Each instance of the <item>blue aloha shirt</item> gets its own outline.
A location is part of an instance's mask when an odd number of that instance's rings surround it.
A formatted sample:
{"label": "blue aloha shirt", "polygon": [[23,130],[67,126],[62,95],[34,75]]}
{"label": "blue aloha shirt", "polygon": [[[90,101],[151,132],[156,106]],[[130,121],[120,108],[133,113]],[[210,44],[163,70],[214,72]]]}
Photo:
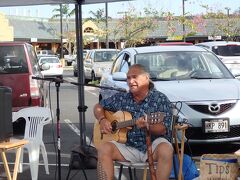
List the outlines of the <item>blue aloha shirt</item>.
{"label": "blue aloha shirt", "polygon": [[[155,112],[164,112],[165,114],[164,125],[166,126],[167,132],[165,135],[161,136],[153,136],[152,134],[152,141],[157,138],[159,137],[163,137],[167,139],[169,141],[171,141],[171,133],[172,111],[172,105],[166,95],[158,91],[154,88],[152,88],[149,92],[147,97],[140,103],[138,104],[133,100],[133,96],[130,92],[126,93],[121,92],[117,93],[110,97],[106,99],[104,99],[100,101],[100,105],[102,105],[105,110],[116,112],[117,111],[125,111],[129,112],[132,116],[133,119],[137,119],[140,117],[144,116],[145,113],[148,114]],[[129,132],[128,130],[126,146],[127,145],[133,147],[139,150],[140,151],[145,153],[147,149],[146,142],[146,138],[144,130],[143,130],[139,128],[135,125]]]}

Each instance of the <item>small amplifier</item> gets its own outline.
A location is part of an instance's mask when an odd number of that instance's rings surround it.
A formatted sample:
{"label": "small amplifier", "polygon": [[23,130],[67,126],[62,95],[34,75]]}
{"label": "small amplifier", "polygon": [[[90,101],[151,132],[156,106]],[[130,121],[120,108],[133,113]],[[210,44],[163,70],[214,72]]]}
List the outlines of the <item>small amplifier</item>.
{"label": "small amplifier", "polygon": [[12,92],[11,88],[3,86],[0,86],[0,142],[5,141],[9,141],[10,137],[14,136],[13,135],[12,115]]}

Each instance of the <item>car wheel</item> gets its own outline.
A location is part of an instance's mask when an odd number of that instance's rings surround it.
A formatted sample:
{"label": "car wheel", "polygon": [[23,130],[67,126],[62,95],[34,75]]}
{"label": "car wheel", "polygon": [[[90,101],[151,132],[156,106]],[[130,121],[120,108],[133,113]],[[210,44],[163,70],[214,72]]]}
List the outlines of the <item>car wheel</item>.
{"label": "car wheel", "polygon": [[92,72],[91,75],[91,80],[94,81],[96,80],[96,77],[94,72]]}
{"label": "car wheel", "polygon": [[86,75],[85,78],[85,84],[87,84],[92,80],[87,78],[86,79]]}
{"label": "car wheel", "polygon": [[74,71],[73,75],[75,76],[73,77],[77,77],[78,76],[77,72]]}
{"label": "car wheel", "polygon": [[56,76],[58,77],[56,78],[63,79],[63,75],[58,75],[60,76]]}

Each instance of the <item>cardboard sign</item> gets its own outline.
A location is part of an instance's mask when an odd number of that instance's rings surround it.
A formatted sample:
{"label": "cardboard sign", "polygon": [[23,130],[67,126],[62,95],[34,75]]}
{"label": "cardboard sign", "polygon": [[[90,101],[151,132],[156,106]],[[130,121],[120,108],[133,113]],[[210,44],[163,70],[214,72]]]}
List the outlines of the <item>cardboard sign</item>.
{"label": "cardboard sign", "polygon": [[203,154],[200,161],[200,180],[236,180],[239,175],[239,168],[237,160],[237,157],[232,154]]}

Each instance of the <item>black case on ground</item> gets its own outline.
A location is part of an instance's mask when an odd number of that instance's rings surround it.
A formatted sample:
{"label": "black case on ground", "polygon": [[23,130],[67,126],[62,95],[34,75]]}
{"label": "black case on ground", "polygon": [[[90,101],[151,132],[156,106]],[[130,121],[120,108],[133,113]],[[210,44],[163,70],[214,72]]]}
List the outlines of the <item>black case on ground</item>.
{"label": "black case on ground", "polygon": [[8,141],[11,136],[12,138],[13,134],[12,115],[12,92],[11,88],[3,86],[0,86],[0,142],[3,141]]}

